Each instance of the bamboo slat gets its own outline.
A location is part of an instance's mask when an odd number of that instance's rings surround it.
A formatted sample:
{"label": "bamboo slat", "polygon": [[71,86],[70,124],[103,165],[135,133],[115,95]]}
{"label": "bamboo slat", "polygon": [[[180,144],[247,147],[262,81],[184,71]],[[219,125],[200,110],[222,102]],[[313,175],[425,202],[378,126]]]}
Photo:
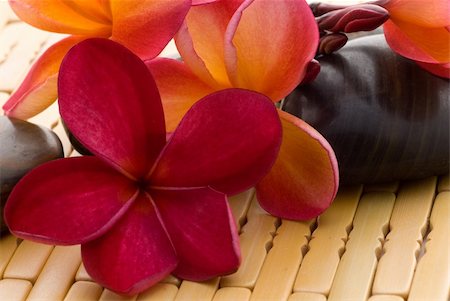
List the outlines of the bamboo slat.
{"label": "bamboo slat", "polygon": [[193,300],[202,301],[209,301],[213,299],[214,295],[217,290],[219,286],[219,278],[214,278],[208,281],[202,282],[183,281],[176,296],[175,301],[189,301]]}
{"label": "bamboo slat", "polygon": [[276,235],[273,241],[273,246],[270,250],[265,260],[251,296],[251,301],[276,300],[286,300],[291,293],[297,272],[299,266],[302,260],[308,241],[307,237],[311,235],[311,226],[314,221],[302,222],[296,222],[284,220],[281,225],[277,230]]}
{"label": "bamboo slat", "polygon": [[63,301],[98,301],[102,293],[103,289],[101,286],[93,282],[85,281],[77,281],[72,285]]}
{"label": "bamboo slat", "polygon": [[218,290],[215,295],[213,301],[231,301],[229,300],[238,301],[248,301],[252,292],[249,289],[245,288],[236,287],[228,288],[230,287],[226,287]]}
{"label": "bamboo slat", "polygon": [[309,251],[306,255],[300,267],[294,286],[294,292],[314,292],[328,295],[331,287],[336,270],[345,247],[345,243],[352,226],[354,216],[362,191],[362,186],[347,187],[340,190],[335,201],[327,211],[318,218],[318,228],[313,232],[311,240],[309,243]]}
{"label": "bamboo slat", "polygon": [[352,300],[366,300],[370,295],[370,290],[376,267],[377,259],[382,250],[382,242],[388,229],[388,225],[395,199],[395,195],[387,192],[378,192],[365,194],[360,201],[354,220],[354,227],[349,236],[349,239],[346,245],[346,250],[342,257],[335,275],[328,299],[329,301]]}
{"label": "bamboo slat", "polygon": [[[11,234],[0,238],[0,300],[55,301],[125,300],[142,301],[256,301],[325,301],[448,301],[450,288],[450,207],[450,181],[449,174],[417,181],[389,183],[356,187],[341,187],[334,204],[316,220],[301,223],[279,219],[269,215],[259,206],[253,189],[231,198],[230,206],[239,229],[243,262],[236,273],[204,282],[183,281],[170,275],[160,283],[139,295],[128,297],[118,295],[96,284],[87,273],[82,264],[79,246],[57,247],[38,244],[27,241],[19,242]],[[0,105],[4,103],[38,56],[65,35],[44,33],[19,21],[5,1],[0,1]],[[58,107],[56,103],[29,121],[53,129],[61,139],[67,156],[80,155],[73,151],[58,115]],[[174,51],[173,46],[165,52],[170,54]],[[348,0],[353,3],[359,0]]]}
{"label": "bamboo slat", "polygon": [[4,279],[0,281],[0,300],[15,301],[25,301],[28,294],[32,287],[32,285],[29,281],[20,279]]}
{"label": "bamboo slat", "polygon": [[[34,283],[38,277],[43,267],[51,253],[54,248],[54,246],[47,245],[36,243],[29,241],[23,241],[20,245],[15,252],[4,273],[4,278],[9,278],[22,279],[27,280]],[[28,258],[33,258],[33,261],[28,261]]]}
{"label": "bamboo slat", "polygon": [[418,263],[414,276],[408,300],[412,301],[429,300],[444,300],[448,297],[450,286],[450,246],[449,241],[450,235],[450,221],[449,217],[450,209],[450,192],[446,191],[440,193],[436,198],[431,216],[430,225],[431,231],[428,237],[428,241],[425,248],[425,253]]}
{"label": "bamboo slat", "polygon": [[6,236],[0,240],[0,279],[4,278],[4,272],[8,265],[18,245],[17,239],[15,237],[11,236]]}
{"label": "bamboo slat", "polygon": [[400,189],[394,208],[390,222],[390,231],[388,235],[384,246],[385,252],[378,265],[373,287],[373,294],[391,294],[406,297],[408,293],[414,272],[418,254],[421,246],[427,225],[427,221],[431,208],[434,197],[436,185],[436,178],[432,177],[427,179],[405,183]]}

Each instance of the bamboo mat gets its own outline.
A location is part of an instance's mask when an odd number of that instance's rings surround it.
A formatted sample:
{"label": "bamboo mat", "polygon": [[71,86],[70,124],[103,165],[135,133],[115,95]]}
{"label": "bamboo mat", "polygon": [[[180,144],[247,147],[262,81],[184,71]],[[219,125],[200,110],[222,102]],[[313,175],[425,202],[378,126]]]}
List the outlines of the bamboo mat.
{"label": "bamboo mat", "polygon": [[[180,280],[171,276],[139,296],[125,298],[99,286],[88,276],[81,262],[79,246],[64,247],[43,245],[27,241],[19,241],[11,235],[0,238],[0,301],[28,300],[32,301],[83,300],[158,300],[231,301],[258,300],[321,301],[325,300],[416,301],[445,301],[449,299],[450,271],[449,233],[450,225],[450,181],[448,176],[432,177],[417,181],[365,186],[341,187],[336,200],[328,210],[317,219],[304,222],[296,222],[278,219],[267,214],[259,207],[252,190],[231,198],[230,202],[239,227],[243,260],[241,267],[235,274],[201,283]],[[9,9],[6,2],[0,0],[0,105],[4,102],[23,77],[36,56],[63,36],[40,31],[18,21]],[[62,140],[66,156],[78,156],[71,147],[58,116],[58,109],[56,104],[32,119],[32,122],[52,128]]]}

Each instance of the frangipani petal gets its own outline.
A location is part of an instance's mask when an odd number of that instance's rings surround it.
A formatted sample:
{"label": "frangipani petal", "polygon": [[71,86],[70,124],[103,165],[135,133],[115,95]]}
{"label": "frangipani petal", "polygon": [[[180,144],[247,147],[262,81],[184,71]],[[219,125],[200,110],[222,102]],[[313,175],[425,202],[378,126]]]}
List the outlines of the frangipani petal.
{"label": "frangipani petal", "polygon": [[101,37],[108,37],[111,33],[111,22],[108,18],[108,11],[101,5],[100,1],[84,0],[80,3],[74,4],[75,1],[53,0],[9,0],[9,4],[16,14],[24,21],[35,27],[48,31],[78,35],[93,35]]}
{"label": "frangipani petal", "polygon": [[160,187],[199,187],[210,186],[219,191],[229,194],[237,193],[254,185],[269,171],[278,153],[281,136],[281,125],[274,106],[266,96],[255,92],[238,89],[228,89],[211,94],[196,103],[187,113],[163,150],[150,179],[151,186]]}
{"label": "frangipani petal", "polygon": [[338,170],[336,158],[330,145],[317,131],[303,121],[283,111],[279,111],[283,127],[283,140],[278,158],[269,174],[257,185],[257,196],[260,204],[268,212],[276,216],[288,219],[303,220],[315,217],[329,207],[336,194],[338,186]]}
{"label": "frangipani petal", "polygon": [[194,103],[205,96],[215,91],[194,75],[191,71],[183,62],[177,60],[162,58],[157,58],[152,60],[146,61],[147,66],[151,72],[155,80],[160,93],[165,114],[166,128],[168,132],[173,132],[185,114]]}
{"label": "frangipani petal", "polygon": [[23,82],[4,105],[3,108],[6,115],[21,119],[27,119],[32,117],[52,104],[57,99],[57,78],[59,69],[61,62],[68,50],[83,39],[82,37],[69,37],[60,41],[52,46],[40,56],[38,60],[34,63]]}
{"label": "frangipani petal", "polygon": [[396,20],[402,20],[406,22],[414,23],[421,26],[428,27],[444,27],[450,25],[450,2],[447,0],[429,0],[425,1],[421,0],[381,0],[381,5],[388,9],[392,18]]}
{"label": "frangipani petal", "polygon": [[138,178],[147,174],[166,142],[163,111],[158,91],[155,83],[150,73],[143,62],[135,55],[127,49],[119,44],[107,39],[89,39],[78,44],[70,50],[61,66],[58,83],[60,112],[66,124],[76,138],[93,153],[99,156],[132,178]]}
{"label": "frangipani petal", "polygon": [[145,193],[141,193],[127,212],[107,233],[99,238],[81,246],[83,262],[87,271],[92,278],[101,285],[117,292],[130,295],[138,293],[161,280],[174,270],[177,264],[177,256],[165,229],[161,222],[149,196]]}
{"label": "frangipani petal", "polygon": [[207,4],[212,3],[220,0],[192,0],[192,5],[194,6]]}
{"label": "frangipani petal", "polygon": [[184,61],[196,75],[211,86],[218,89],[230,86],[224,60],[224,37],[227,25],[233,14],[236,7],[231,5],[237,1],[218,1],[211,4],[193,7],[190,10],[182,27],[175,37],[175,41],[178,49]]}
{"label": "frangipani petal", "polygon": [[240,261],[239,239],[235,223],[225,195],[209,188],[198,188],[196,189],[161,190],[154,190],[150,192],[165,224],[178,255],[179,263],[174,272],[175,275],[187,280],[202,281],[220,275],[232,273],[238,268]]}
{"label": "frangipani petal", "polygon": [[11,231],[19,237],[50,244],[77,244],[89,241],[101,235],[111,228],[118,219],[126,212],[137,192],[137,187],[125,177],[95,157],[77,157],[52,161],[42,165],[31,171],[16,185],[9,198],[5,208],[5,219]]}
{"label": "frangipani petal", "polygon": [[307,64],[313,59],[317,49],[319,36],[316,22],[310,8],[305,1],[282,0],[276,1],[263,1],[245,0],[231,19],[226,32],[224,45],[225,53],[225,62],[230,80],[233,87],[244,88],[256,91],[268,96],[274,101],[279,101],[294,89],[304,77]]}
{"label": "frangipani petal", "polygon": [[384,34],[389,45],[394,51],[403,56],[414,60],[429,63],[446,63],[450,61],[450,33],[448,29],[444,27],[432,28],[423,27],[415,24],[396,20],[388,20],[384,25]]}
{"label": "frangipani petal", "polygon": [[142,0],[138,1],[110,0],[113,23],[112,32],[112,39],[124,45],[138,55],[144,60],[156,57],[168,43],[179,29],[191,5],[191,0]]}
{"label": "frangipani petal", "polygon": [[420,62],[416,61],[417,64],[424,69],[433,74],[440,77],[450,79],[450,63],[442,64],[435,64]]}

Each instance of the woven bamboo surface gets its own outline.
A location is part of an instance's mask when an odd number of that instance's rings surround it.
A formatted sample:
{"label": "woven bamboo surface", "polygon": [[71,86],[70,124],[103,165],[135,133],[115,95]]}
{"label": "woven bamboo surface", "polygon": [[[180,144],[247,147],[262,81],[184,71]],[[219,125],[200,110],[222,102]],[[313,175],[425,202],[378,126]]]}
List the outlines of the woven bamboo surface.
{"label": "woven bamboo surface", "polygon": [[[399,301],[403,300],[444,301],[449,300],[450,280],[450,253],[449,249],[450,211],[450,181],[448,176],[432,177],[417,181],[364,186],[342,187],[333,205],[317,219],[305,222],[296,222],[278,219],[267,214],[259,207],[252,190],[231,198],[230,202],[239,227],[243,260],[241,267],[235,274],[201,283],[180,280],[173,277],[169,277],[146,292],[134,297],[123,297],[99,286],[88,276],[81,263],[79,246],[64,247],[43,245],[27,241],[19,241],[11,235],[0,238],[0,301],[26,300],[41,301],[74,300],[192,300],[196,301],[285,300],[293,301],[306,300],[342,300]],[[6,3],[0,0],[0,105],[4,102],[23,77],[34,59],[48,47],[63,36],[40,31],[17,20]],[[56,103],[30,121],[52,128],[62,140],[66,156],[76,156],[64,132]]]}

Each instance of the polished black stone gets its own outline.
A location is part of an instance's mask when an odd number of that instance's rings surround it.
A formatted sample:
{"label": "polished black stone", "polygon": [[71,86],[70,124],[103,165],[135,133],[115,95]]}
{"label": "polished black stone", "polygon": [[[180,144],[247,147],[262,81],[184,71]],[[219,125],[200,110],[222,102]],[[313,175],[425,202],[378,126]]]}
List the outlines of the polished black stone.
{"label": "polished black stone", "polygon": [[388,47],[383,35],[374,35],[351,40],[344,48],[334,54],[320,58],[321,70],[316,80],[310,84],[298,87],[285,99],[282,109],[301,118],[313,126],[330,142],[337,156],[342,184],[371,183],[420,178],[432,175],[449,173],[449,93],[450,81],[434,76],[418,67],[415,63],[396,54]]}
{"label": "polished black stone", "polygon": [[14,186],[28,171],[41,164],[50,160],[63,157],[63,150],[62,145],[57,135],[50,130],[25,121],[4,116],[0,116],[0,182],[1,192],[0,196],[1,212],[0,221],[2,233],[6,228],[3,221],[3,207],[10,193]]}

